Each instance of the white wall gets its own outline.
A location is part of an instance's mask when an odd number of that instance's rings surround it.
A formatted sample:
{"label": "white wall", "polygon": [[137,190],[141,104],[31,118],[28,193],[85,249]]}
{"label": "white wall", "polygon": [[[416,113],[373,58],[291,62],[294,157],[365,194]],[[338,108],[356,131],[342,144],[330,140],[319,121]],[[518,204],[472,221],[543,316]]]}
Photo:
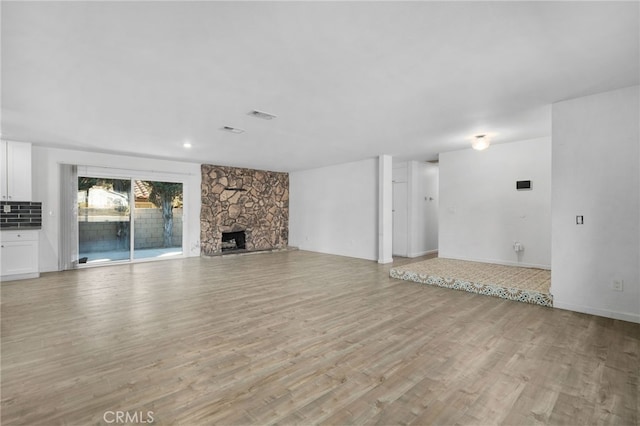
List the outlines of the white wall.
{"label": "white wall", "polygon": [[[633,87],[557,103],[553,105],[553,182],[552,203],[553,207],[552,226],[553,239],[552,274],[552,291],[555,306],[581,312],[640,322],[640,281],[639,269],[640,249],[639,170],[640,166],[639,87]],[[623,292],[612,291],[610,287],[613,280],[624,280]],[[584,215],[584,225],[576,225],[576,215]]]}
{"label": "white wall", "polygon": [[[532,140],[503,144],[493,145],[484,151],[465,150],[443,153],[439,157],[439,257],[503,264],[551,268],[551,144],[550,137]],[[517,180],[532,180],[532,191],[516,191]],[[514,240],[521,242],[525,249],[518,255],[513,249]]]}
{"label": "white wall", "polygon": [[378,159],[369,159],[361,161],[333,166],[290,173],[290,198],[289,245],[305,250],[346,256],[378,261]]}
{"label": "white wall", "polygon": [[58,256],[60,236],[60,164],[73,164],[112,168],[118,168],[120,173],[124,173],[123,169],[144,171],[141,175],[131,177],[143,177],[159,179],[163,176],[183,181],[184,211],[185,218],[183,231],[185,244],[184,248],[186,256],[199,256],[200,220],[200,184],[201,178],[199,164],[114,155],[71,150],[55,149],[33,146],[32,151],[33,200],[43,202],[43,225],[40,234],[40,272],[58,271]]}

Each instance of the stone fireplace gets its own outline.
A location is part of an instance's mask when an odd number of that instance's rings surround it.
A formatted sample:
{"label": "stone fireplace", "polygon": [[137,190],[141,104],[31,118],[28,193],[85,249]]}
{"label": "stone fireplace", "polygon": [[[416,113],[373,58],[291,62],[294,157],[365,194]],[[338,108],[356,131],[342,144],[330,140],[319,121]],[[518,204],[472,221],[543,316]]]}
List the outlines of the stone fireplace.
{"label": "stone fireplace", "polygon": [[286,248],[288,243],[289,195],[289,174],[276,172],[211,165],[201,165],[202,176],[201,239],[201,251],[203,255],[214,255],[233,250],[253,251]]}

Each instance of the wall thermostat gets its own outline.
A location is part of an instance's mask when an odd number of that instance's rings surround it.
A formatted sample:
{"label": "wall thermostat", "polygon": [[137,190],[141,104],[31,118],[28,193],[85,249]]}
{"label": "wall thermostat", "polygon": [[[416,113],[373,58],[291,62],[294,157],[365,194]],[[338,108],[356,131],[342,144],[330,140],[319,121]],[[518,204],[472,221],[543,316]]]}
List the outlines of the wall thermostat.
{"label": "wall thermostat", "polygon": [[523,180],[521,181],[517,181],[516,184],[516,189],[519,190],[530,190],[532,189],[531,182],[530,180]]}

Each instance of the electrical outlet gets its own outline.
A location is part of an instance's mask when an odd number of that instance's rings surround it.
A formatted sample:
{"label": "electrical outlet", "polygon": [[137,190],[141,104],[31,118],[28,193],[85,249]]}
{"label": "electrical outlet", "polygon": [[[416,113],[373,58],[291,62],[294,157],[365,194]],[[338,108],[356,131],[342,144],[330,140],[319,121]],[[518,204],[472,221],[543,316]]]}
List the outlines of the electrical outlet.
{"label": "electrical outlet", "polygon": [[622,292],[623,290],[623,280],[613,280],[611,284],[611,288],[613,291],[617,291]]}

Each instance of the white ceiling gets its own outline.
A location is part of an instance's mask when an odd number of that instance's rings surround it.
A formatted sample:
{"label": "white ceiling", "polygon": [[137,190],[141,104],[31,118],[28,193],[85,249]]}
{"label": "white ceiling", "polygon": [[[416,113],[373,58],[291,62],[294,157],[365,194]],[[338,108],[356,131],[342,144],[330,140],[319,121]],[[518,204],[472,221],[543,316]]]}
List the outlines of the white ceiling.
{"label": "white ceiling", "polygon": [[[495,144],[551,135],[551,102],[639,84],[640,47],[639,2],[178,2],[2,2],[2,138],[44,145],[283,171],[304,169],[389,154],[402,159],[431,160],[440,152],[468,148],[470,136],[479,132],[493,134]],[[247,115],[254,108],[279,116],[269,122]],[[220,131],[224,125],[246,129],[241,135]],[[189,150],[182,147],[186,139],[194,145]]]}

